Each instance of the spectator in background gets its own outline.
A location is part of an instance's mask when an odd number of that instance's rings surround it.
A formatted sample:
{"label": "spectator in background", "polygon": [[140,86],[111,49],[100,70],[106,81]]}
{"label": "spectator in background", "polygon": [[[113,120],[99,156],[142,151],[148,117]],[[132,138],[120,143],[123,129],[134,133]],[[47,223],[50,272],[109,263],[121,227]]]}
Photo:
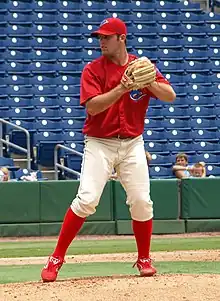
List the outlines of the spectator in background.
{"label": "spectator in background", "polygon": [[199,162],[194,164],[191,172],[191,176],[194,177],[202,177],[200,178],[206,177],[206,172],[205,163],[203,162]]}
{"label": "spectator in background", "polygon": [[176,161],[175,164],[172,169],[176,177],[180,179],[185,178],[187,178],[191,176],[191,172],[193,167],[188,165],[188,156],[184,153],[178,153],[176,157]]}
{"label": "spectator in background", "polygon": [[180,179],[184,178],[195,177],[206,177],[206,172],[205,163],[203,162],[198,162],[193,165],[188,165],[188,156],[184,153],[178,153],[176,157],[176,162],[174,166],[173,167],[173,171],[176,177]]}
{"label": "spectator in background", "polygon": [[0,180],[1,182],[8,181],[10,180],[10,176],[8,168],[4,167],[1,167],[0,170]]}

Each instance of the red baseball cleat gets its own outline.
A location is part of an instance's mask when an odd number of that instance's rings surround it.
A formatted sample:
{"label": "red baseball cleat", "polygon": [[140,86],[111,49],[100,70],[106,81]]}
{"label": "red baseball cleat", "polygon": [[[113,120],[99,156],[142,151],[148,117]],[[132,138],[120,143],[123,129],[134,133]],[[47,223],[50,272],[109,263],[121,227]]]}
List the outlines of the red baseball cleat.
{"label": "red baseball cleat", "polygon": [[48,260],[41,273],[41,277],[44,283],[45,282],[52,282],[56,280],[58,273],[58,272],[62,266],[64,262],[64,260],[60,257],[56,257],[50,256]]}
{"label": "red baseball cleat", "polygon": [[152,259],[148,258],[139,258],[135,264],[134,263],[133,267],[136,265],[140,273],[140,276],[143,277],[148,277],[153,276],[157,272],[155,268],[152,265]]}

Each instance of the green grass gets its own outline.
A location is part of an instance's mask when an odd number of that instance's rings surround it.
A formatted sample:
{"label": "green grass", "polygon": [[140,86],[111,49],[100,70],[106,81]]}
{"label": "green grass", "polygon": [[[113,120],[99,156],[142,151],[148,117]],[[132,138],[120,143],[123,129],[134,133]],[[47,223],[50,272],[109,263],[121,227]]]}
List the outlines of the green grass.
{"label": "green grass", "polygon": [[[119,253],[134,252],[136,251],[136,245],[134,239],[118,239],[116,240],[77,240],[73,241],[68,251],[68,255],[85,254]],[[153,239],[152,244],[151,251],[169,251],[180,250],[219,249],[220,243],[220,236],[215,237],[193,238],[161,238]],[[14,257],[47,256],[52,252],[56,244],[55,241],[38,241],[29,242],[25,241],[21,242],[13,241],[15,242],[0,242],[0,257],[8,257],[6,258]]]}
{"label": "green grass", "polygon": [[[128,275],[138,275],[137,269],[132,267],[132,263],[113,262],[103,263],[97,262],[95,263],[71,264],[64,265],[59,274],[58,279],[73,278],[81,277],[98,276]],[[186,274],[184,273],[197,274],[205,273],[214,274],[220,274],[220,262],[158,262],[154,264],[158,269],[159,274],[173,273],[177,273]],[[10,265],[12,266],[0,266],[0,283],[24,282],[29,281],[40,281],[40,273],[43,265],[32,265],[16,266]]]}

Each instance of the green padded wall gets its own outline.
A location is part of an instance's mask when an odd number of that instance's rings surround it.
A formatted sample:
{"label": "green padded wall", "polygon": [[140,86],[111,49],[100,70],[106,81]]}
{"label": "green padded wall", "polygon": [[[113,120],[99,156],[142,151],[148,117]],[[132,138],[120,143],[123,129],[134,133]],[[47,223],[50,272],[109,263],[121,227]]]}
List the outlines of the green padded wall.
{"label": "green padded wall", "polygon": [[[159,219],[163,220],[168,219],[178,219],[179,215],[179,207],[178,184],[178,180],[174,179],[168,179],[164,180],[150,180],[151,186],[151,197],[154,203],[154,219]],[[130,219],[129,207],[126,204],[126,195],[124,190],[119,181],[114,181],[113,186],[113,193],[115,213],[115,218],[121,220],[126,220]]]}
{"label": "green padded wall", "polygon": [[32,237],[36,236],[40,236],[40,224],[38,223],[17,223],[13,224],[0,224],[0,237],[20,237],[24,236],[27,237],[32,236]]}
{"label": "green padded wall", "polygon": [[220,178],[202,178],[198,179],[194,178],[189,178],[191,179],[186,179],[182,180],[181,186],[182,200],[182,212],[181,217],[185,219],[205,219],[220,218],[220,197],[219,192],[220,182]]}
{"label": "green padded wall", "polygon": [[[154,220],[153,223],[153,234],[176,234],[185,233],[185,224],[184,220]],[[131,220],[119,220],[115,223],[117,223],[117,234],[122,235],[132,235],[133,233],[131,224]]]}
{"label": "green padded wall", "polygon": [[197,220],[187,220],[186,223],[186,231],[187,233],[202,232],[220,232],[220,219],[201,219]]}
{"label": "green padded wall", "polygon": [[[85,222],[82,228],[79,233],[81,235],[115,235],[116,233],[116,229],[115,231],[116,226],[114,221],[106,221],[95,222],[91,221],[89,222]],[[40,226],[40,235],[43,236],[54,236],[59,234],[62,223],[61,222],[57,223],[41,223]]]}
{"label": "green padded wall", "polygon": [[40,214],[39,210],[40,202],[39,203],[40,197],[40,186],[39,182],[27,182],[23,183],[19,182],[6,182],[4,183],[0,183],[0,193],[1,197],[0,206],[0,223],[4,224],[9,223],[18,223],[22,222],[26,223],[37,222],[40,220]]}
{"label": "green padded wall", "polygon": [[[64,215],[66,211],[75,197],[76,196],[79,184],[79,181],[47,181],[41,182],[40,191],[40,210],[41,222],[56,222],[63,221]],[[112,199],[112,195],[111,182],[108,182],[105,188],[96,212],[95,214],[88,217],[87,220],[90,221],[112,220],[113,216]]]}

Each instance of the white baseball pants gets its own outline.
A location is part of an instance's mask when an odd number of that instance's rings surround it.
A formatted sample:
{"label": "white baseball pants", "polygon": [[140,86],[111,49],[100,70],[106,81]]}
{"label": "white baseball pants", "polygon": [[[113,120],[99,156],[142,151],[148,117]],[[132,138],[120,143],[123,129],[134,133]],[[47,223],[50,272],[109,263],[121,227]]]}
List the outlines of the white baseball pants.
{"label": "white baseball pants", "polygon": [[112,173],[114,167],[119,179],[127,194],[127,199],[126,203],[130,208],[131,218],[138,221],[147,221],[153,217],[153,203],[150,198],[150,188],[148,167],[145,154],[143,137],[139,136],[135,138],[122,139],[116,138],[102,138],[88,137],[85,138],[85,146],[81,172],[80,183],[77,195],[71,204],[71,208],[75,214],[83,218],[95,213],[96,207],[99,203],[104,188]]}

